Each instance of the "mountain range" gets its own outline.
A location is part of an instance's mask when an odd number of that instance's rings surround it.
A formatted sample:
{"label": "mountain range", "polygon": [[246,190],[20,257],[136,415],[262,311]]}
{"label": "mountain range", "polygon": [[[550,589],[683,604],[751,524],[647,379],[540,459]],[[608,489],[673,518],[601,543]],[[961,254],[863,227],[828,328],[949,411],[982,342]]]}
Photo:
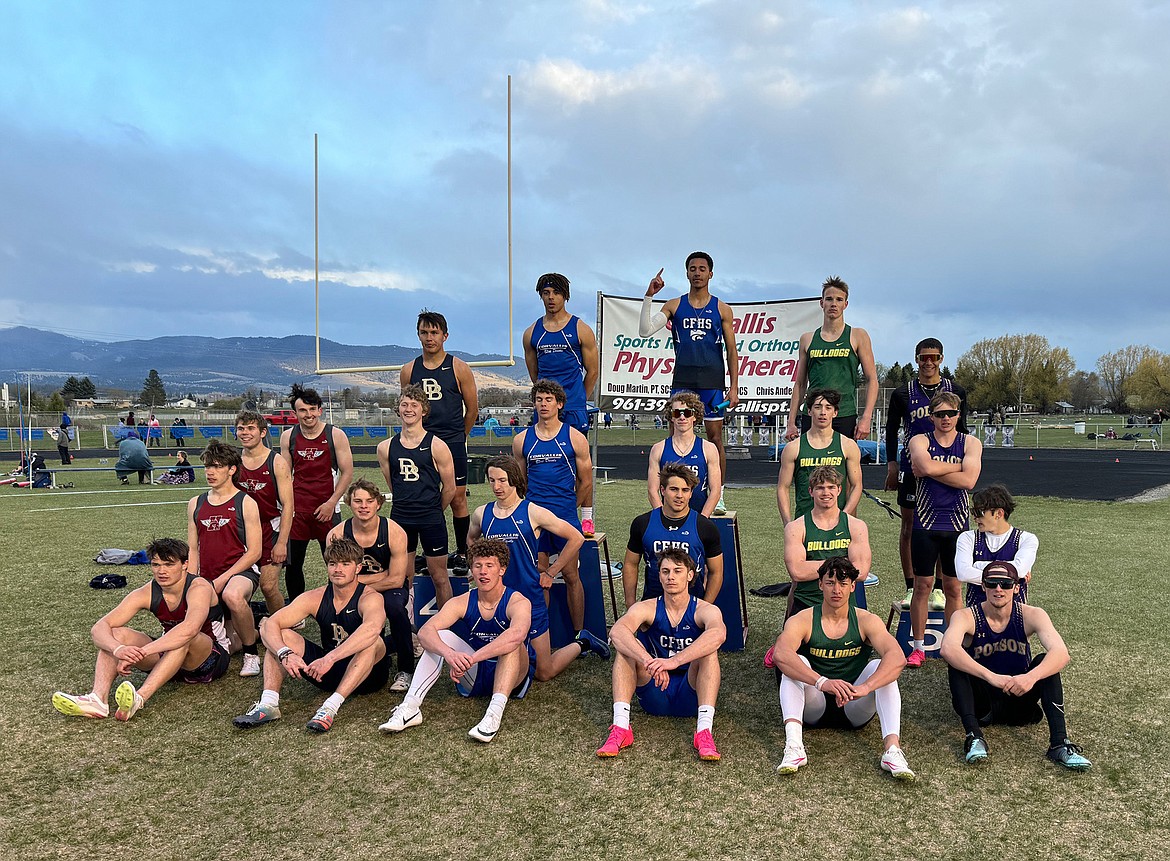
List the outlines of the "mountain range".
{"label": "mountain range", "polygon": [[[201,396],[218,394],[237,395],[252,387],[270,391],[284,391],[295,381],[333,390],[354,385],[367,389],[398,388],[398,372],[315,375],[315,344],[312,336],[211,338],[195,336],[167,336],[143,340],[104,342],[81,339],[49,331],[19,326],[0,330],[0,382],[23,383],[29,374],[34,388],[59,388],[69,376],[89,377],[100,392],[108,387],[138,393],[151,369],[157,369],[171,397],[191,393]],[[321,360],[324,367],[354,367],[403,364],[419,354],[419,347],[351,345],[321,339]],[[479,387],[526,385],[528,374],[521,354],[513,367],[474,369]],[[506,361],[508,357],[492,354],[451,353],[467,361]]]}

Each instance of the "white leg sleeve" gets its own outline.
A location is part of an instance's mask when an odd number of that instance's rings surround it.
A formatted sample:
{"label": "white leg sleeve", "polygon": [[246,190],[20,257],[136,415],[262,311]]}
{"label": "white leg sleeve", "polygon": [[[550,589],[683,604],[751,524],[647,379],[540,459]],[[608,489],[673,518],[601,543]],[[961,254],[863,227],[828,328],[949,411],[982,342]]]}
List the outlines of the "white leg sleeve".
{"label": "white leg sleeve", "polygon": [[875,691],[876,709],[879,719],[883,737],[895,734],[900,736],[901,697],[897,682],[894,681]]}
{"label": "white leg sleeve", "polygon": [[[782,675],[779,696],[783,719],[786,721],[796,719],[809,726],[813,726],[823,717],[826,707],[825,695],[811,686]],[[800,655],[801,660],[808,666],[808,660]]]}
{"label": "white leg sleeve", "polygon": [[[873,718],[877,710],[875,695],[871,694],[865,697],[847,703],[842,710],[852,726],[856,728],[863,726]],[[876,670],[881,661],[874,659],[868,663],[853,684],[864,683]]]}
{"label": "white leg sleeve", "polygon": [[[429,651],[425,651],[417,661],[412,681],[403,702],[412,703],[416,707],[420,705],[441,674],[444,662],[443,658],[437,654]],[[467,654],[474,654],[474,649],[462,639],[449,630],[443,630],[438,633],[444,643],[451,648]],[[474,666],[470,672],[474,672]]]}

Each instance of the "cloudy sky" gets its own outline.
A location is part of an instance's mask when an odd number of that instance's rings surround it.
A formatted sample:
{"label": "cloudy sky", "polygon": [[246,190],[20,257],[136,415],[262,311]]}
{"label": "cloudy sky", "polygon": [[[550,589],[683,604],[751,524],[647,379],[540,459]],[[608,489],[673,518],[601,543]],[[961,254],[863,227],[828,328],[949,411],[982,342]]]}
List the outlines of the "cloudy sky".
{"label": "cloudy sky", "polygon": [[313,331],[313,134],[320,133],[322,334],[353,343],[413,343],[413,316],[424,305],[447,312],[456,349],[500,353],[507,345],[506,75],[512,74],[513,236],[516,334],[541,311],[532,289],[539,274],[555,269],[572,279],[572,308],[593,321],[596,291],[639,296],[660,266],[670,293],[684,290],[684,256],[699,247],[715,256],[713,291],[730,301],[814,296],[823,277],[839,273],[854,289],[848,318],[872,332],[879,362],[905,361],[919,336],[940,336],[952,363],[976,339],[1017,332],[1039,331],[1089,369],[1101,353],[1135,342],[1167,349],[1170,198],[1169,7],[1139,0],[934,3],[566,0],[559,2],[40,2],[5,1],[0,73],[0,326],[24,324],[102,340],[169,334],[282,335]]}

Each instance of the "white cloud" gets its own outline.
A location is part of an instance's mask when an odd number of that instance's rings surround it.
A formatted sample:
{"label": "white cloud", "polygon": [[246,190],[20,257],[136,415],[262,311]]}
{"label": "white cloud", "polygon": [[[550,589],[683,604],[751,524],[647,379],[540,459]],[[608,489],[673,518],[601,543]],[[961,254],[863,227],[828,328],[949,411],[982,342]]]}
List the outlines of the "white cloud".
{"label": "white cloud", "polygon": [[537,102],[558,104],[565,114],[584,105],[616,100],[635,94],[665,93],[685,98],[697,106],[710,103],[719,97],[718,82],[701,66],[692,62],[685,65],[663,60],[649,60],[625,70],[602,70],[587,68],[572,60],[543,58],[532,65],[525,65],[521,88]]}
{"label": "white cloud", "polygon": [[585,17],[590,20],[602,22],[617,22],[623,24],[629,24],[650,13],[651,9],[650,5],[629,3],[622,0],[582,0],[581,7]]}
{"label": "white cloud", "polygon": [[158,268],[156,264],[142,261],[132,261],[118,262],[107,264],[107,268],[112,272],[123,273],[146,274],[152,273]]}
{"label": "white cloud", "polygon": [[[389,290],[414,292],[425,288],[414,278],[395,272],[383,270],[352,270],[322,269],[320,273],[320,280],[351,287],[372,288],[385,291]],[[312,282],[314,278],[314,270],[282,267],[265,267],[257,270],[266,277],[287,282]]]}

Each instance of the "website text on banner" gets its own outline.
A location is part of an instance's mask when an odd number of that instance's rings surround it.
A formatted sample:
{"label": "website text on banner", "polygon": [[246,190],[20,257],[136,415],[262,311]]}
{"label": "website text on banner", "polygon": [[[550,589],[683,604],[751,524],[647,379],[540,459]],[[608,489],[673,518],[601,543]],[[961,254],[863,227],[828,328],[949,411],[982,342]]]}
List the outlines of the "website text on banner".
{"label": "website text on banner", "polygon": [[[818,298],[801,299],[750,303],[729,303],[733,311],[739,361],[740,402],[736,414],[775,415],[788,406],[798,360],[800,335],[819,326],[822,316]],[[599,297],[598,339],[600,351],[600,409],[636,413],[658,413],[664,409],[671,390],[674,356],[672,337],[667,329],[645,338],[638,335],[642,299],[603,295]],[[655,311],[665,303],[656,302]]]}

